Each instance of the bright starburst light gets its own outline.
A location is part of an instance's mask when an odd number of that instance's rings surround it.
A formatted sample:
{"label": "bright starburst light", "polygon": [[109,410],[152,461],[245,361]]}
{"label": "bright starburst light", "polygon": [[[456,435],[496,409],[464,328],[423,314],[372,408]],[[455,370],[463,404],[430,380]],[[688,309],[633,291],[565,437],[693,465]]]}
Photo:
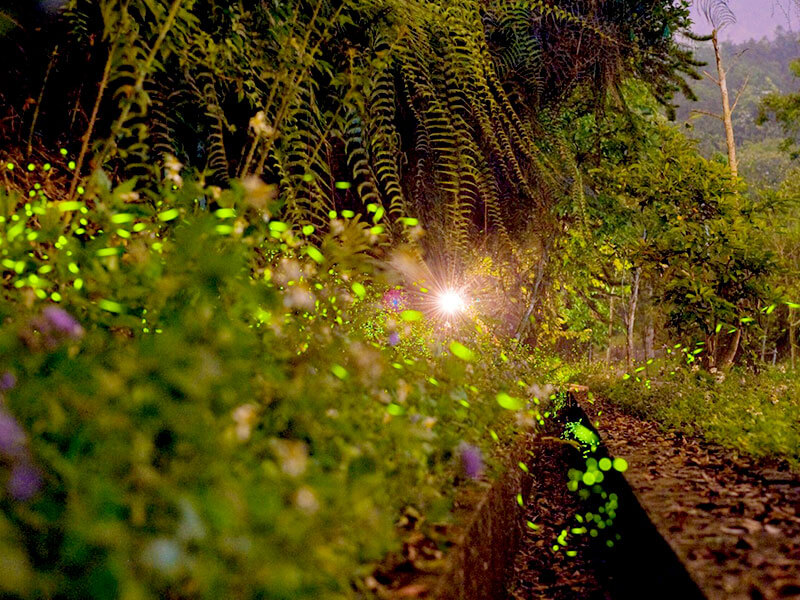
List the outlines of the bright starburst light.
{"label": "bright starburst light", "polygon": [[463,296],[458,291],[452,290],[446,290],[437,296],[437,303],[440,311],[446,315],[451,316],[462,311],[466,308],[466,302]]}

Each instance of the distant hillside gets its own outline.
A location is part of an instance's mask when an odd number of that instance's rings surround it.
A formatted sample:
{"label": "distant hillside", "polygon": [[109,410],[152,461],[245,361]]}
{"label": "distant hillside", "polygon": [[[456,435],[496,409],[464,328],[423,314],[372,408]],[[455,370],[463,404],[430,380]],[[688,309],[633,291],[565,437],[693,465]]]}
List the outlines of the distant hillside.
{"label": "distant hillside", "polygon": [[[733,100],[747,79],[747,86],[741,93],[733,119],[739,155],[740,173],[757,187],[780,182],[790,160],[777,148],[784,136],[779,127],[772,122],[759,127],[756,123],[760,98],[771,92],[786,93],[800,88],[800,80],[792,76],[787,65],[800,56],[800,45],[797,34],[779,30],[773,40],[750,41],[740,44],[722,43],[723,59],[726,63],[729,91]],[[681,97],[676,122],[687,129],[689,136],[697,140],[700,150],[707,156],[726,155],[724,134],[721,121],[708,116],[692,115],[692,110],[720,113],[720,93],[716,84],[707,78],[692,85],[699,100],[693,103]],[[713,50],[710,42],[697,44],[696,56],[709,64],[703,68],[716,77]]]}

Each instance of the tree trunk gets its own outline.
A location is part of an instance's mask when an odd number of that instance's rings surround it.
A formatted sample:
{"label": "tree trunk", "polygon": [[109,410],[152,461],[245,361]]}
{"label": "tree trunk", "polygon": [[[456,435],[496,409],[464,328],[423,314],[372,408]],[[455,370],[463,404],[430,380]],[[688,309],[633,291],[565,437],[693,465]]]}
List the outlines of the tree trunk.
{"label": "tree trunk", "polygon": [[724,125],[730,170],[733,177],[738,177],[738,170],[734,132],[732,122],[732,111],[727,86],[726,75],[721,56],[717,34],[717,30],[712,30],[712,40],[715,56],[718,75],[718,84],[720,89],[722,102],[722,118]]}
{"label": "tree trunk", "polygon": [[634,334],[635,318],[638,300],[640,277],[640,269],[635,267],[634,271],[627,317],[627,330],[626,334],[627,342],[626,358],[628,367],[632,367],[634,356]]}
{"label": "tree trunk", "polygon": [[[612,343],[614,315],[614,304],[615,298],[612,296],[610,300],[609,307],[609,317],[608,338],[608,342],[606,354],[606,364],[611,362]],[[613,288],[611,291],[613,292]]]}
{"label": "tree trunk", "polygon": [[655,330],[652,306],[652,285],[648,285],[647,290],[647,303],[648,309],[645,313],[646,317],[644,343],[644,351],[646,361],[655,357],[654,346]]}
{"label": "tree trunk", "polygon": [[796,326],[797,324],[794,320],[794,309],[790,307],[789,310],[789,339],[790,353],[791,369],[795,370],[796,352],[796,347],[795,343],[796,335]]}
{"label": "tree trunk", "polygon": [[740,344],[742,330],[740,326],[736,331],[733,339],[720,365],[722,369],[728,369],[733,363]]}
{"label": "tree trunk", "polygon": [[544,273],[549,254],[546,245],[543,249],[542,257],[537,267],[537,272],[535,284],[529,300],[528,306],[521,321],[516,329],[515,336],[521,344],[522,337],[528,326],[539,299],[544,277]]}

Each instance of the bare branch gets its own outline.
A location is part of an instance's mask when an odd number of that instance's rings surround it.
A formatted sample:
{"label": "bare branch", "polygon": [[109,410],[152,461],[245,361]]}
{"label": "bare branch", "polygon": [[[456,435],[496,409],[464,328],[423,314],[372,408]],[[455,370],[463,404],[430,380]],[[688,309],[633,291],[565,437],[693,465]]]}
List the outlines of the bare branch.
{"label": "bare branch", "polygon": [[701,116],[700,115],[711,117],[718,119],[722,121],[723,117],[720,115],[712,112],[699,109],[692,109],[689,114]]}
{"label": "bare branch", "polygon": [[737,93],[733,104],[731,108],[731,114],[735,109],[742,93],[748,85],[750,77],[750,74],[748,74],[743,84]]}
{"label": "bare branch", "polygon": [[703,73],[706,77],[710,79],[718,85],[720,84],[719,80],[708,72],[704,70]]}

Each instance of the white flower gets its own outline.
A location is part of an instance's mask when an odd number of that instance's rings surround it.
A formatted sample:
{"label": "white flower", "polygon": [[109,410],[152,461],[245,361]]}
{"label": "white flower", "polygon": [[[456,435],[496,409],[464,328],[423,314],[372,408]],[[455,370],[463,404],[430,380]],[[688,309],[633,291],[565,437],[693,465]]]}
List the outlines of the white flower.
{"label": "white flower", "polygon": [[255,405],[251,404],[247,404],[237,407],[233,412],[233,419],[236,424],[236,434],[240,441],[246,441],[250,438],[253,424],[255,423],[257,416],[257,409]]}
{"label": "white flower", "polygon": [[272,126],[267,123],[266,115],[264,111],[258,111],[255,116],[251,118],[249,123],[250,127],[254,132],[257,137],[264,137],[268,138],[274,136],[275,130]]}
{"label": "white flower", "polygon": [[308,453],[306,444],[302,442],[278,439],[273,439],[270,444],[280,464],[281,470],[288,475],[292,477],[297,477],[301,475],[306,471],[308,462]]}
{"label": "white flower", "polygon": [[307,486],[302,486],[295,494],[294,501],[297,508],[309,514],[313,514],[319,510],[319,503],[312,489]]}
{"label": "white flower", "polygon": [[164,158],[164,165],[166,172],[165,177],[175,185],[179,187],[184,183],[180,173],[183,168],[183,166],[176,157],[168,153]]}

